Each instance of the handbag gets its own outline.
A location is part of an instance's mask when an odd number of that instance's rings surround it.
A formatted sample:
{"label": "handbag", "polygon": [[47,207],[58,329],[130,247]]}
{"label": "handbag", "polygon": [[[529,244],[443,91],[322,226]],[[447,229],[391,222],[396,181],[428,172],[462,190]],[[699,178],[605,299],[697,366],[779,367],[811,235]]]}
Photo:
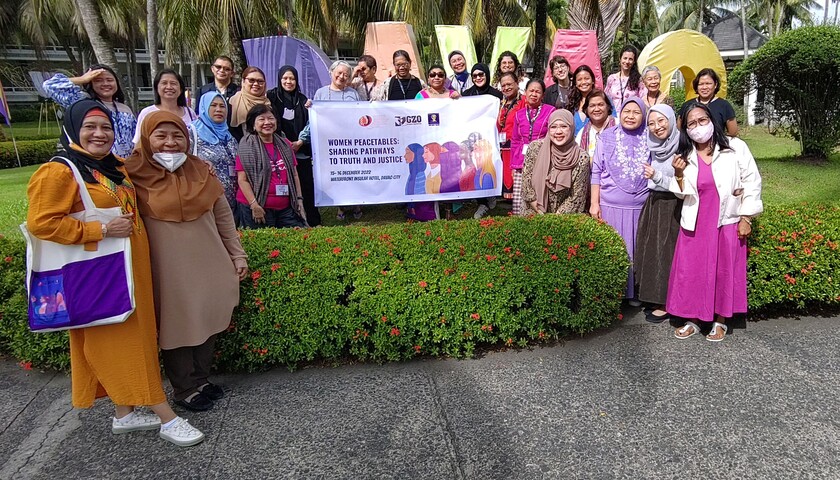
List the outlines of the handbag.
{"label": "handbag", "polygon": [[[86,250],[84,245],[67,245],[40,239],[31,234],[24,221],[20,226],[27,244],[26,259],[26,284],[28,295],[28,319],[30,330],[34,332],[45,332],[90,327],[124,322],[135,310],[134,287],[130,242],[128,237],[122,238],[106,237],[99,241],[95,251]],[[99,221],[105,223],[123,214],[120,207],[96,208],[75,163],[58,156],[67,163],[77,181],[84,210],[69,215],[83,222]]]}

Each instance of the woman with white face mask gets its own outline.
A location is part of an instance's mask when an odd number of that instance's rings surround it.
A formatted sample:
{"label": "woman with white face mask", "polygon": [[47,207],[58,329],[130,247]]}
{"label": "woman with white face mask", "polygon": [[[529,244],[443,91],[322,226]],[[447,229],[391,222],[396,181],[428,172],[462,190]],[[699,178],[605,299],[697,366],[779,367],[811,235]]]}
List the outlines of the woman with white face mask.
{"label": "woman with white face mask", "polygon": [[749,148],[742,140],[725,136],[723,126],[715,122],[710,108],[700,103],[696,103],[682,112],[678,153],[672,163],[674,174],[669,186],[671,191],[684,200],[681,211],[680,226],[670,276],[666,305],[667,313],[689,320],[674,332],[678,339],[687,339],[702,330],[695,321],[703,322],[711,328],[706,338],[710,341],[720,341],[724,339],[727,329],[725,321],[737,313],[745,313],[747,309],[747,238],[752,232],[752,219],[763,211],[761,196],[761,177]]}
{"label": "woman with white face mask", "polygon": [[212,174],[206,163],[197,157],[188,154],[188,135],[186,126],[179,117],[169,112],[159,111],[149,115],[143,122],[140,141],[125,165],[137,190],[137,204],[149,238],[155,301],[159,326],[159,339],[165,372],[173,387],[175,403],[191,410],[199,411],[213,408],[213,402],[225,396],[223,389],[209,381],[216,335],[228,328],[234,307],[239,303],[239,281],[247,276],[248,271],[246,259],[222,185]]}

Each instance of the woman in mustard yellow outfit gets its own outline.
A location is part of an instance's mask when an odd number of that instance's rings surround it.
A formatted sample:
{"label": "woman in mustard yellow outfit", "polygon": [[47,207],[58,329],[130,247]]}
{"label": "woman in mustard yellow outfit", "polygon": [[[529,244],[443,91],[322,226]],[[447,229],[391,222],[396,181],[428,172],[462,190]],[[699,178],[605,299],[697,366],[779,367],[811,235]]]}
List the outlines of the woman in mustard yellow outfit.
{"label": "woman in mustard yellow outfit", "polygon": [[[116,414],[112,421],[112,432],[116,434],[140,430],[160,429],[160,437],[177,445],[188,446],[202,442],[203,434],[173,412],[162,389],[157,346],[155,311],[153,300],[149,247],[144,226],[136,211],[136,195],[122,162],[110,152],[114,139],[113,125],[105,107],[93,100],[83,100],[72,105],[65,113],[63,144],[65,151],[42,166],[33,174],[28,187],[29,207],[26,225],[31,234],[41,239],[63,244],[83,244],[91,250],[105,237],[130,237],[136,310],[124,323],[70,330],[72,404],[79,408],[90,408],[96,398],[108,396],[116,406]],[[100,208],[120,206],[125,214],[106,223],[80,221],[69,215],[83,209],[79,194],[79,186],[66,162],[73,162],[80,171],[93,201]],[[135,411],[134,406],[147,405],[155,414]]]}

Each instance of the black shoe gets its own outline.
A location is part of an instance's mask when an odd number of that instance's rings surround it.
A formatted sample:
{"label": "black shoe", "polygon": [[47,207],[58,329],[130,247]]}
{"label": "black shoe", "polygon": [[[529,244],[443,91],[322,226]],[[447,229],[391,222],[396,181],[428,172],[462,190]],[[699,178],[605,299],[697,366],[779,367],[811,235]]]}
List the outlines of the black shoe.
{"label": "black shoe", "polygon": [[212,400],[215,401],[222,399],[224,396],[224,392],[223,388],[215,384],[208,383],[199,388],[199,392],[203,395]]}
{"label": "black shoe", "polygon": [[212,408],[214,404],[212,400],[200,392],[198,392],[183,400],[176,400],[174,403],[187,409],[193,411],[206,411]]}
{"label": "black shoe", "polygon": [[648,314],[647,313],[645,317],[647,322],[656,324],[661,323],[669,319],[670,319],[670,315],[667,313],[663,314],[665,315],[658,316],[653,314],[653,310],[652,312]]}

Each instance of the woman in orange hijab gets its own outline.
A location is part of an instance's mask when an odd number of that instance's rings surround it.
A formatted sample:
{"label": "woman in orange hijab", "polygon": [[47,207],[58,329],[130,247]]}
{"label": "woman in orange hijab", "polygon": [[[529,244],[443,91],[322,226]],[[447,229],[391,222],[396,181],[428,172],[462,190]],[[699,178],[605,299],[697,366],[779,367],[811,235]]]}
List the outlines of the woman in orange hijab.
{"label": "woman in orange hijab", "polygon": [[195,411],[210,409],[224,394],[222,388],[209,382],[208,377],[213,357],[216,334],[228,328],[233,309],[239,302],[239,283],[247,274],[247,263],[223,188],[202,160],[186,153],[188,149],[187,130],[182,120],[169,112],[156,112],[149,115],[143,124],[139,143],[125,165],[136,187],[139,212],[146,226],[150,244],[155,303],[157,309],[164,369],[173,386],[175,403]]}

